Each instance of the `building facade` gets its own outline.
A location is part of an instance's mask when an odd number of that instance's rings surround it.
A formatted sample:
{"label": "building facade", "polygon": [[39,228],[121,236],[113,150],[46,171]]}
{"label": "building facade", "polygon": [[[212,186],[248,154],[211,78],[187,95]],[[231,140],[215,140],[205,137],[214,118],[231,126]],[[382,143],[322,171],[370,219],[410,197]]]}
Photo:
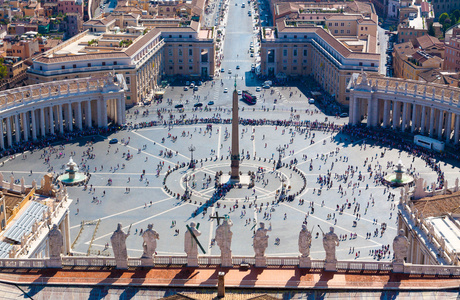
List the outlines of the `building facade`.
{"label": "building facade", "polygon": [[377,73],[379,69],[380,53],[354,52],[347,47],[323,28],[314,26],[298,27],[288,27],[283,21],[277,23],[277,32],[265,30],[261,43],[261,71],[263,75],[272,76],[282,75],[287,76],[313,76],[318,83],[339,102],[345,105],[349,105],[349,95],[346,87],[353,73],[362,69],[371,73]]}
{"label": "building facade", "polygon": [[459,144],[460,130],[460,89],[440,84],[432,84],[424,82],[392,78],[386,78],[374,76],[369,77],[364,73],[353,75],[353,79],[348,87],[350,91],[350,124],[355,125],[359,124],[365,120],[368,127],[376,127],[391,128],[396,131],[409,132],[424,135],[444,141],[449,144],[455,145]]}

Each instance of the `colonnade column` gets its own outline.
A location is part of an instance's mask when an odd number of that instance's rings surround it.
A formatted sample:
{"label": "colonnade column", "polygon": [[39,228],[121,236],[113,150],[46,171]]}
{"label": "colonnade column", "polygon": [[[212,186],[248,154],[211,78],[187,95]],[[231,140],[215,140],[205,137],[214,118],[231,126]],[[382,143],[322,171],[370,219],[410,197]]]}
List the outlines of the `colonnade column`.
{"label": "colonnade column", "polygon": [[60,133],[64,133],[64,129],[63,118],[62,106],[60,105],[58,105],[56,106],[58,111],[59,125],[59,131]]}
{"label": "colonnade column", "polygon": [[71,103],[68,103],[67,106],[67,117],[66,121],[67,125],[67,129],[70,131],[73,131],[73,119]]}
{"label": "colonnade column", "polygon": [[28,141],[29,135],[29,131],[28,116],[28,112],[26,112],[21,114],[22,128],[23,126],[24,140],[27,141]]}
{"label": "colonnade column", "polygon": [[349,124],[353,124],[353,121],[352,123],[354,116],[354,104],[355,98],[354,100],[354,95],[350,97],[349,112]]}
{"label": "colonnade column", "polygon": [[82,130],[82,115],[81,104],[82,103],[78,102],[76,104],[76,125],[79,130]]}
{"label": "colonnade column", "polygon": [[119,97],[121,98],[116,99],[116,104],[117,108],[116,109],[117,119],[117,123],[118,125],[122,125],[123,123],[123,116],[122,103],[122,99],[120,99],[124,96]]}
{"label": "colonnade column", "polygon": [[32,139],[35,140],[37,139],[36,120],[35,117],[36,117],[35,115],[35,111],[33,109],[31,112],[32,134]]}
{"label": "colonnade column", "polygon": [[12,132],[10,116],[9,115],[6,119],[7,131],[7,138],[8,146],[11,147],[13,143],[12,142]]}
{"label": "colonnade column", "polygon": [[384,105],[383,122],[383,126],[384,128],[388,127],[389,123],[389,100],[384,100]]}
{"label": "colonnade column", "polygon": [[107,127],[108,123],[107,116],[107,101],[104,99],[102,99],[102,112],[101,110],[102,118],[102,125],[103,127]]}
{"label": "colonnade column", "polygon": [[374,103],[373,103],[371,98],[368,98],[367,101],[367,127],[372,127],[374,122],[373,123],[374,118],[378,117],[373,114],[373,107]]}
{"label": "colonnade column", "polygon": [[426,127],[426,106],[422,106],[422,114],[421,119],[420,132],[421,134],[425,134],[426,130],[425,131]]}
{"label": "colonnade column", "polygon": [[445,128],[446,136],[446,143],[449,143],[450,141],[451,132],[452,124],[452,114],[451,112],[447,112],[447,123]]}
{"label": "colonnade column", "polygon": [[437,133],[438,139],[441,139],[442,137],[442,130],[444,122],[444,112],[443,110],[439,110],[438,118],[438,122]]}
{"label": "colonnade column", "polygon": [[412,104],[412,114],[411,121],[412,119],[411,128],[411,132],[412,134],[415,130],[416,125],[418,122],[417,123],[418,117],[416,113],[417,111],[417,106],[416,104]]}
{"label": "colonnade column", "polygon": [[122,116],[121,120],[121,124],[125,124],[126,122],[126,108],[125,99],[125,95],[121,95],[121,100],[120,98],[121,106],[121,116]]}
{"label": "colonnade column", "polygon": [[52,106],[50,107],[49,108],[49,118],[50,122],[49,120],[50,126],[50,134],[54,135],[55,131],[54,125],[55,127],[54,120],[54,113],[53,106]]}
{"label": "colonnade column", "polygon": [[40,128],[41,134],[42,136],[46,136],[45,116],[44,111],[45,108],[41,108],[40,111]]}
{"label": "colonnade column", "polygon": [[92,126],[91,104],[91,100],[87,100],[89,101],[86,101],[86,105],[85,118],[86,126],[89,128],[93,127]]}
{"label": "colonnade column", "polygon": [[19,143],[21,139],[21,128],[19,120],[19,118],[18,114],[16,114],[14,115],[15,131],[15,139],[16,143]]}
{"label": "colonnade column", "polygon": [[[455,119],[454,134],[454,143],[456,146],[459,142],[460,128],[460,115],[455,115]],[[1,121],[0,123],[1,125]]]}
{"label": "colonnade column", "polygon": [[393,129],[396,129],[399,122],[399,118],[396,116],[398,115],[397,110],[399,108],[397,104],[399,103],[396,101],[393,102],[392,119],[392,123]]}
{"label": "colonnade column", "polygon": [[0,119],[0,148],[4,149],[5,148],[4,141],[4,134],[3,123],[3,119]]}
{"label": "colonnade column", "polygon": [[434,126],[435,110],[432,106],[430,113],[430,121],[429,136],[432,137],[433,137]]}
{"label": "colonnade column", "polygon": [[407,116],[407,112],[408,104],[409,103],[405,102],[403,104],[403,114],[402,118],[401,131],[404,132],[406,128]]}

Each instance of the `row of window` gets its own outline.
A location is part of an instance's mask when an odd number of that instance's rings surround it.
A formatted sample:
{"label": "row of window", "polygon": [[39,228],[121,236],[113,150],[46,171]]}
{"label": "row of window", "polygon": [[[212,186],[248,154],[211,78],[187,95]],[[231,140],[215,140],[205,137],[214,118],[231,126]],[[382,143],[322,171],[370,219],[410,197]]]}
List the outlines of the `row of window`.
{"label": "row of window", "polygon": [[[189,56],[193,56],[193,49],[188,49],[188,54]],[[183,56],[183,52],[182,49],[178,49],[178,54],[179,56]],[[173,52],[171,48],[169,48],[168,51],[169,56],[173,56]]]}
{"label": "row of window", "polygon": [[[178,63],[183,63],[183,60],[182,59],[178,59]],[[188,61],[189,63],[193,63],[193,59],[189,59]],[[171,59],[169,59],[169,63],[173,63],[173,60]]]}
{"label": "row of window", "polygon": [[[63,65],[62,64],[61,69],[65,70],[63,69],[66,69],[66,67],[67,66]],[[91,63],[87,63],[87,67],[91,67],[92,65]],[[73,67],[74,69],[78,67],[77,66],[76,64],[73,64]],[[106,66],[106,62],[102,62],[102,66]],[[115,61],[114,60],[113,65],[117,65],[117,61]],[[43,68],[41,65],[39,69],[42,70],[43,70]]]}
{"label": "row of window", "polygon": [[[189,70],[193,70],[193,66],[189,66]],[[183,67],[181,66],[179,66],[179,70],[183,70]],[[173,70],[173,66],[170,66],[169,69],[172,70]]]}

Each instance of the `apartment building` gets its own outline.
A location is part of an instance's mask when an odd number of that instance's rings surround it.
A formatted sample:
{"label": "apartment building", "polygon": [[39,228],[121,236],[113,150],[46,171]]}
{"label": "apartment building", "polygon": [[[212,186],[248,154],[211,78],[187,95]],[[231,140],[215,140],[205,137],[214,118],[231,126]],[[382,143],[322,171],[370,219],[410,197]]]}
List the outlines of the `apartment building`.
{"label": "apartment building", "polygon": [[[346,105],[350,104],[346,88],[352,74],[361,70],[371,73],[377,73],[379,68],[380,55],[377,51],[376,40],[371,36],[361,37],[361,40],[356,36],[352,43],[351,35],[342,41],[341,37],[335,37],[328,31],[319,26],[300,24],[288,24],[283,20],[276,23],[276,31],[266,29],[261,42],[261,71],[263,75],[274,76],[280,75],[287,76],[313,76],[318,83],[339,102]],[[352,50],[354,43],[362,46],[357,51]]]}
{"label": "apartment building", "polygon": [[437,56],[431,55],[424,51],[419,49],[414,48],[413,44],[410,42],[405,42],[407,43],[397,44],[393,53],[394,59],[394,73],[395,77],[407,79],[419,80],[419,74],[434,69],[441,69],[443,65],[443,59]]}
{"label": "apartment building", "polygon": [[455,31],[455,33],[450,39],[450,40],[444,43],[445,49],[445,54],[444,69],[446,70],[458,72],[460,71],[460,33],[458,36],[459,31]]}

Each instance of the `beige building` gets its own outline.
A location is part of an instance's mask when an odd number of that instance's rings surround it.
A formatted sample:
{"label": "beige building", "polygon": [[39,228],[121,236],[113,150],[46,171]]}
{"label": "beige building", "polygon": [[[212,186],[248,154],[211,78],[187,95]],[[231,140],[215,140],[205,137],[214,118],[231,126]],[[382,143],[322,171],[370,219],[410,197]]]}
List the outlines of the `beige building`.
{"label": "beige building", "polygon": [[266,29],[261,44],[261,73],[270,76],[313,76],[320,85],[340,103],[349,105],[349,98],[346,88],[353,73],[363,69],[371,73],[378,73],[380,59],[380,55],[377,51],[375,37],[367,35],[360,38],[351,36],[345,37],[335,37],[328,31],[319,26],[293,24],[288,26],[285,21],[279,21],[276,28],[277,32]]}
{"label": "beige building", "polygon": [[431,55],[424,51],[420,50],[414,48],[411,42],[407,42],[400,44],[396,45],[393,53],[394,61],[394,76],[397,77],[407,79],[419,80],[419,74],[435,69],[442,69],[443,63],[443,59],[437,56]]}
{"label": "beige building", "polygon": [[[179,74],[187,76],[206,77],[214,75],[214,42],[213,31],[200,29],[199,23],[191,21],[189,26],[182,26],[177,22],[174,27],[157,27],[150,29],[142,26],[137,17],[133,19],[131,14],[127,14],[122,17],[110,16],[104,19],[98,19],[87,21],[84,25],[85,32],[78,35],[61,44],[33,60],[33,66],[28,70],[30,83],[36,83],[99,75],[103,76],[111,71],[117,74],[123,74],[128,88],[126,92],[126,105],[133,105],[146,99],[158,86],[162,76]],[[120,26],[116,27],[118,21]]]}

